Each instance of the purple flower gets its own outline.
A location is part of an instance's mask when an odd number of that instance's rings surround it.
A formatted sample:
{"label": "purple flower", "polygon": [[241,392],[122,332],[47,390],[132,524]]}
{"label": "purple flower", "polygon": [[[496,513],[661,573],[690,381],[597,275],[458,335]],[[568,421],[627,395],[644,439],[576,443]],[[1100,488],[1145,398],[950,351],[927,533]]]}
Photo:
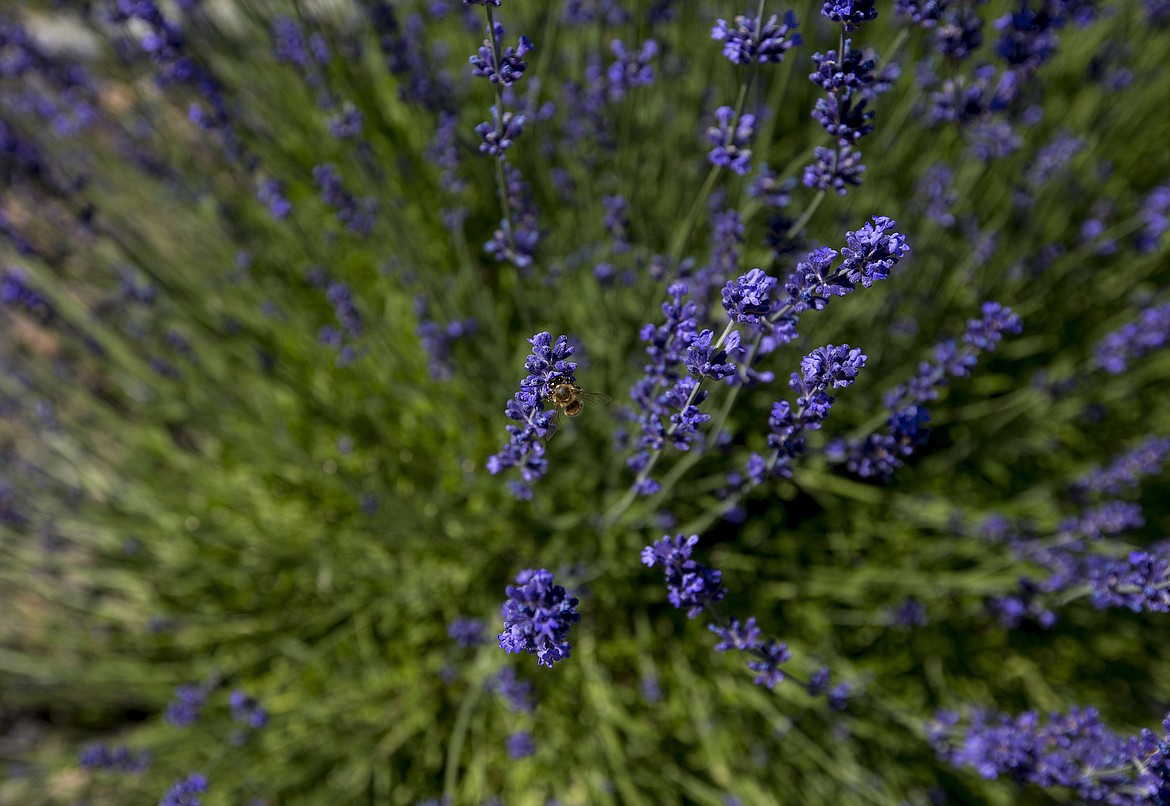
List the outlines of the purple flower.
{"label": "purple flower", "polygon": [[822,14],[832,21],[842,24],[846,31],[851,31],[865,23],[877,18],[878,12],[875,6],[875,0],[826,0],[822,7]]}
{"label": "purple flower", "polygon": [[1170,186],[1164,185],[1155,188],[1148,194],[1142,204],[1141,213],[1144,225],[1142,231],[1138,234],[1135,246],[1139,253],[1147,254],[1156,250],[1162,235],[1170,228]]}
{"label": "purple flower", "polygon": [[726,592],[721,582],[721,573],[717,570],[706,567],[691,558],[694,547],[699,541],[698,535],[684,536],[680,534],[672,538],[668,535],[641,551],[641,560],[647,567],[662,566],[668,593],[668,599],[676,609],[686,608],[688,617],[694,618],[701,613],[705,606],[722,600]]}
{"label": "purple flower", "polygon": [[1097,608],[1122,607],[1137,612],[1170,612],[1170,542],[1164,541],[1145,550],[1132,552],[1124,559],[1108,557],[1092,557],[1088,564],[1088,579],[1092,592],[1092,602]]}
{"label": "purple flower", "polygon": [[952,210],[958,200],[958,196],[952,185],[953,173],[950,168],[940,163],[929,167],[918,184],[917,196],[927,216],[940,225],[947,228],[954,227],[956,220]]}
{"label": "purple flower", "polygon": [[340,175],[335,165],[328,163],[313,167],[313,177],[321,191],[322,199],[336,211],[336,218],[351,232],[362,237],[371,234],[375,221],[375,201],[371,198],[356,199],[345,189]]}
{"label": "purple flower", "polygon": [[198,794],[204,792],[208,789],[207,779],[202,775],[195,772],[175,783],[159,802],[159,806],[201,806],[202,801]]}
{"label": "purple flower", "polygon": [[1095,708],[1073,708],[1066,714],[1053,714],[1045,720],[1034,712],[1025,712],[1015,717],[981,710],[974,711],[964,727],[955,714],[939,713],[929,729],[931,741],[940,757],[955,767],[970,767],[987,780],[1003,777],[1048,788],[1066,788],[1081,802],[1131,804],[1163,802],[1170,771],[1170,748],[1164,731],[1170,730],[1170,718],[1164,721],[1161,736],[1145,729],[1135,736],[1123,737],[1105,726]]}
{"label": "purple flower", "polygon": [[151,763],[151,754],[145,750],[135,753],[125,746],[110,747],[100,744],[96,744],[83,749],[79,754],[79,763],[83,770],[103,770],[126,773],[141,773],[148,769]]}
{"label": "purple flower", "polygon": [[866,56],[862,51],[850,48],[851,40],[845,39],[845,59],[840,59],[836,50],[829,50],[826,54],[815,53],[812,58],[816,70],[809,75],[810,80],[828,92],[835,93],[842,90],[857,91],[875,81],[874,70],[877,60]]}
{"label": "purple flower", "polygon": [[[684,449],[689,445],[690,436],[705,417],[696,407],[704,398],[704,394],[696,391],[696,381],[682,372],[686,354],[691,344],[699,335],[697,327],[698,305],[687,298],[687,286],[677,282],[667,290],[671,297],[662,306],[665,322],[659,326],[648,324],[641,329],[640,338],[645,343],[649,361],[643,366],[643,376],[631,387],[630,396],[639,411],[637,420],[641,433],[635,445],[636,452],[628,461],[629,468],[640,474],[650,460],[651,452],[661,451],[668,440]],[[675,430],[669,432],[664,420],[673,423]],[[647,494],[653,491],[652,487],[644,485],[641,491]]]}
{"label": "purple flower", "polygon": [[861,182],[861,176],[866,170],[861,161],[861,153],[851,146],[839,144],[835,150],[817,146],[814,150],[815,162],[805,168],[802,178],[804,186],[820,191],[834,190],[840,195],[846,195],[848,186],[858,186]]}
{"label": "purple flower", "polygon": [[432,378],[436,380],[447,380],[453,375],[452,352],[455,343],[474,334],[478,329],[478,322],[474,319],[452,320],[444,326],[430,319],[426,299],[420,295],[414,301],[414,310],[419,319],[417,333],[428,358],[428,369]]}
{"label": "purple flower", "polygon": [[556,662],[569,658],[571,647],[565,640],[572,625],[581,619],[576,609],[579,600],[567,596],[564,587],[553,584],[553,573],[543,569],[529,569],[520,572],[516,579],[517,584],[506,586],[507,600],[503,606],[504,630],[498,635],[499,644],[507,653],[524,652],[538,654],[538,664],[550,667]]}
{"label": "purple flower", "polygon": [[754,617],[749,617],[746,622],[741,624],[738,620],[733,619],[728,627],[724,628],[713,624],[708,627],[720,637],[720,641],[714,649],[718,652],[724,652],[732,650],[741,651],[751,651],[761,648],[764,643]]}
{"label": "purple flower", "polygon": [[362,113],[351,105],[347,104],[343,111],[331,117],[327,122],[327,127],[332,137],[343,140],[355,139],[361,134],[364,120]]}
{"label": "purple flower", "polygon": [[711,164],[720,167],[728,167],[739,175],[746,175],[750,170],[750,159],[752,152],[748,146],[754,133],[755,116],[750,114],[741,114],[732,129],[732,122],[735,117],[735,112],[731,107],[723,106],[716,110],[715,115],[718,125],[709,128],[707,133],[709,141],[715,146],[708,154]]}
{"label": "purple flower", "polygon": [[470,648],[486,643],[486,624],[482,620],[471,618],[458,617],[448,624],[448,635],[458,645],[465,648]]}
{"label": "purple flower", "polygon": [[766,687],[770,690],[785,678],[780,666],[790,660],[792,656],[786,644],[769,639],[763,646],[757,648],[756,652],[760,655],[759,659],[748,662],[749,669],[758,673],[754,680],[754,684]]}
{"label": "purple flower", "polygon": [[248,696],[243,690],[237,689],[230,694],[229,703],[232,716],[235,721],[244,723],[253,729],[259,730],[267,725],[268,719],[267,711],[263,708],[255,698]]}
{"label": "purple flower", "polygon": [[758,176],[748,187],[749,196],[759,199],[767,206],[776,209],[787,207],[790,202],[791,191],[795,185],[795,180],[791,179],[780,181],[777,175],[766,165],[762,165]]}
{"label": "purple flower", "polygon": [[501,669],[497,675],[489,681],[489,688],[501,697],[509,709],[518,713],[531,713],[535,710],[536,704],[532,683],[517,676],[513,669],[506,667]]}
{"label": "purple flower", "polygon": [[515,139],[522,133],[525,120],[524,116],[506,112],[501,116],[497,106],[493,105],[491,109],[493,120],[480,123],[475,128],[476,133],[480,135],[482,141],[479,147],[481,152],[503,159],[505,153]]}
{"label": "purple flower", "polygon": [[6,305],[19,308],[26,312],[35,316],[43,322],[47,322],[54,318],[53,310],[45,299],[27,284],[24,270],[17,268],[0,268],[0,305]]}
{"label": "purple flower", "polygon": [[699,377],[709,377],[715,380],[720,380],[736,373],[736,365],[727,358],[740,348],[740,334],[736,331],[731,331],[718,349],[712,343],[715,334],[706,328],[689,345],[683,362],[692,375]]}
{"label": "purple flower", "polygon": [[554,425],[553,412],[544,410],[551,383],[562,381],[575,384],[576,363],[569,360],[575,351],[563,334],[554,341],[547,331],[536,334],[529,340],[533,347],[524,364],[527,375],[521,383],[520,389],[505,407],[505,415],[522,424],[507,426],[512,439],[499,452],[488,458],[487,467],[493,475],[509,467],[520,466],[525,485],[529,485],[543,477],[548,467],[544,456],[544,443],[551,434]]}
{"label": "purple flower", "polygon": [[846,387],[854,382],[859,371],[865,365],[867,357],[858,350],[845,345],[826,345],[805,356],[801,363],[801,373],[791,374],[789,386],[797,394],[795,410],[786,399],[774,403],[769,421],[770,433],[766,441],[772,452],[770,460],[752,453],[744,473],[745,483],[758,486],[769,475],[784,478],[792,476],[791,464],[806,451],[804,432],[820,429],[836,400],[827,393],[829,389]]}
{"label": "purple flower", "polygon": [[928,432],[929,412],[921,405],[936,399],[940,388],[947,385],[951,377],[966,377],[982,352],[995,350],[1004,333],[1020,333],[1020,319],[1011,309],[996,302],[986,302],[982,307],[982,318],[968,320],[961,347],[954,339],[945,340],[935,347],[932,361],[923,361],[914,376],[885,394],[884,403],[891,413],[887,421],[885,433],[874,433],[863,439],[850,442],[836,440],[827,447],[826,452],[831,461],[845,464],[848,470],[864,478],[876,478],[887,481],[908,456],[925,443]]}
{"label": "purple flower", "polygon": [[519,731],[510,735],[507,740],[507,751],[510,758],[516,760],[533,755],[536,751],[536,747],[531,733],[527,731]]}
{"label": "purple flower", "polygon": [[754,268],[732,282],[728,282],[722,292],[722,304],[732,321],[744,324],[760,324],[763,318],[772,312],[773,306],[771,294],[778,281],[758,268]]}
{"label": "purple flower", "polygon": [[944,10],[947,6],[947,0],[895,0],[895,13],[924,28],[933,28],[938,22]]}
{"label": "purple flower", "polygon": [[772,15],[764,22],[758,35],[756,31],[756,19],[748,15],[737,15],[730,26],[725,19],[718,19],[711,32],[712,38],[723,42],[723,55],[734,64],[741,65],[773,63],[781,63],[788,49],[801,44],[801,35],[794,30],[799,26],[794,12],[787,11],[782,24],[776,15]]}
{"label": "purple flower", "polygon": [[1167,345],[1170,341],[1170,302],[1145,308],[1137,319],[1110,333],[1097,345],[1096,358],[1098,365],[1107,372],[1115,375],[1123,373],[1131,362]]}
{"label": "purple flower", "polygon": [[1056,49],[1058,40],[1054,29],[1063,21],[1049,9],[1034,11],[1024,4],[1018,12],[1005,15],[997,20],[995,24],[1001,35],[996,47],[997,54],[1010,65],[1026,73],[1033,71],[1049,59]]}
{"label": "purple flower", "polygon": [[628,251],[631,247],[629,240],[630,226],[628,207],[626,200],[621,195],[602,195],[601,200],[604,211],[603,224],[613,243],[612,250],[618,254]]}
{"label": "purple flower", "polygon": [[165,718],[168,723],[177,727],[186,727],[195,723],[198,719],[207,697],[207,693],[202,687],[194,685],[181,685],[175,689],[175,698],[168,706],[165,713]]}
{"label": "purple flower", "polygon": [[507,46],[500,55],[500,64],[496,63],[495,50],[504,34],[504,27],[497,22],[494,26],[493,34],[495,42],[486,38],[476,54],[469,59],[474,76],[486,78],[491,82],[507,87],[511,86],[522,78],[527,68],[527,64],[522,58],[536,48],[528,36],[520,35],[517,47]]}
{"label": "purple flower", "polygon": [[278,180],[268,179],[260,183],[257,193],[257,199],[268,208],[270,216],[277,220],[282,220],[288,217],[292,210],[292,205],[284,195],[284,184]]}
{"label": "purple flower", "polygon": [[853,143],[870,133],[874,127],[869,121],[874,117],[873,111],[866,111],[867,99],[858,95],[860,99],[854,104],[854,93],[832,93],[817,100],[811,116],[832,136],[842,145]]}
{"label": "purple flower", "polygon": [[311,64],[310,58],[303,33],[295,20],[285,16],[280,16],[275,19],[272,26],[273,53],[277,60],[293,65],[305,71]]}
{"label": "purple flower", "polygon": [[1131,449],[1120,455],[1104,469],[1098,469],[1086,475],[1074,485],[1074,491],[1081,496],[1092,494],[1116,495],[1139,484],[1142,476],[1159,474],[1170,452],[1170,438],[1162,437],[1148,437]]}
{"label": "purple flower", "polygon": [[530,186],[523,178],[519,170],[505,162],[504,167],[506,199],[511,215],[511,223],[505,217],[484,247],[484,251],[500,262],[509,262],[521,269],[527,269],[532,263],[541,235],[538,219],[538,210],[532,203]]}
{"label": "purple flower", "polygon": [[909,250],[904,236],[896,232],[886,233],[896,224],[892,219],[882,216],[875,216],[872,224],[867,222],[862,228],[846,234],[846,246],[840,251],[844,260],[841,269],[850,283],[868,288],[874,281],[887,279],[892,268]]}
{"label": "purple flower", "polygon": [[615,57],[615,61],[609,66],[606,72],[607,85],[605,91],[608,102],[615,103],[623,99],[631,89],[653,85],[655,74],[649,63],[658,55],[658,43],[652,39],[645,40],[639,50],[635,52],[629,51],[621,40],[615,39],[610,44],[611,51]]}

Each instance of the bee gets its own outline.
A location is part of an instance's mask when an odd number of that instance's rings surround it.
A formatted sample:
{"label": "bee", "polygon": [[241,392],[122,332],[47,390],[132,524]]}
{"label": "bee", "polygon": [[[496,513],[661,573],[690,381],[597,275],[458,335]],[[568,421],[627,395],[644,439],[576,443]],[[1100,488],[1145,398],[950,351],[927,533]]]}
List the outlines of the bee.
{"label": "bee", "polygon": [[556,412],[548,439],[558,430],[564,416],[576,417],[583,411],[586,405],[604,405],[611,402],[612,398],[607,395],[586,391],[572,382],[562,377],[557,377],[549,382],[545,392],[545,398],[556,407]]}

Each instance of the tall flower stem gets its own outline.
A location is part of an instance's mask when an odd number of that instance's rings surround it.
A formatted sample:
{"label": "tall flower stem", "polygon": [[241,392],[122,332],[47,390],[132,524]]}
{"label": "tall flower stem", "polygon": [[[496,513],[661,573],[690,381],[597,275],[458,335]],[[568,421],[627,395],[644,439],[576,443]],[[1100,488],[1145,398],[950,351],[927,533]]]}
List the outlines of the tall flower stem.
{"label": "tall flower stem", "polygon": [[[514,256],[516,252],[514,225],[508,198],[503,153],[496,160],[496,175],[497,193],[504,220],[509,249]],[[499,41],[496,35],[494,17],[491,5],[485,5],[488,37],[492,45],[494,61],[497,66],[503,64]],[[505,108],[502,81],[494,81],[497,109],[495,117],[497,135],[502,139],[504,132],[504,116]]]}

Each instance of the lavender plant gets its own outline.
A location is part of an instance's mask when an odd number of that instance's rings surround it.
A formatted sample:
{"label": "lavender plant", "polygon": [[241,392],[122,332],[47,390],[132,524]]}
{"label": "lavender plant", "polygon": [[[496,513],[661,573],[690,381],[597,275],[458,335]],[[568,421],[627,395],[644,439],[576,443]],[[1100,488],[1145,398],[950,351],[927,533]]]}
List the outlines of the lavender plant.
{"label": "lavender plant", "polygon": [[1170,653],[1157,632],[1170,607],[1167,210],[1170,14],[1158,4],[934,1],[713,4],[611,0],[347,0],[335,3],[118,0],[28,1],[0,10],[0,432],[0,803],[43,803],[848,804],[1165,802]]}

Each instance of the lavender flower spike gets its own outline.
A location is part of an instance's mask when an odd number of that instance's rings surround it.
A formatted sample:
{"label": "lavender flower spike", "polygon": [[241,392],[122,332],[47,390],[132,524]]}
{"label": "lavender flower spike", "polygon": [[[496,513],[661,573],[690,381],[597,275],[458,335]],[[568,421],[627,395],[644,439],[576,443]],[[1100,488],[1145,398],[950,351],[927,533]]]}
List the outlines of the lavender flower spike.
{"label": "lavender flower spike", "polygon": [[192,773],[184,779],[177,781],[159,802],[159,806],[201,806],[202,800],[198,795],[208,789],[208,783],[206,777],[198,773]]}
{"label": "lavender flower spike", "polygon": [[755,115],[741,113],[732,128],[732,123],[736,116],[734,110],[728,106],[722,106],[716,110],[715,115],[718,125],[708,128],[708,138],[714,147],[709,153],[709,160],[712,165],[729,168],[739,175],[746,175],[750,170],[750,160],[752,152],[748,146],[754,133]]}
{"label": "lavender flower spike", "polygon": [[731,25],[725,19],[718,19],[711,32],[711,38],[724,42],[723,55],[735,65],[748,65],[754,63],[781,63],[788,49],[801,44],[801,35],[794,30],[799,26],[793,11],[787,11],[782,24],[776,15],[770,16],[761,26],[761,31],[756,35],[756,18],[746,15],[736,15]]}
{"label": "lavender flower spike", "polygon": [[662,565],[668,592],[668,600],[678,609],[687,608],[688,618],[696,618],[707,604],[712,604],[722,600],[726,592],[721,582],[721,572],[702,565],[690,557],[698,540],[698,535],[684,536],[680,534],[672,538],[668,535],[641,551],[641,561],[649,567]]}
{"label": "lavender flower spike", "polygon": [[555,662],[569,658],[571,647],[565,640],[572,625],[581,619],[576,609],[579,600],[567,596],[564,587],[553,584],[553,573],[543,569],[526,569],[517,575],[516,584],[505,587],[508,598],[503,607],[504,631],[498,635],[499,644],[507,653],[527,652],[539,655],[537,664],[552,667]]}
{"label": "lavender flower spike", "polygon": [[723,306],[732,320],[742,324],[761,324],[761,319],[772,312],[773,301],[769,295],[779,282],[759,268],[754,268],[733,282],[728,282],[722,291]]}
{"label": "lavender flower spike", "polygon": [[525,483],[512,488],[519,497],[526,498],[532,496],[528,485],[543,477],[548,467],[544,456],[544,442],[552,433],[554,412],[545,410],[545,399],[550,382],[562,379],[574,384],[576,363],[569,360],[574,351],[566,336],[560,335],[554,343],[548,331],[535,334],[529,341],[533,345],[532,352],[524,362],[527,375],[521,383],[520,389],[506,405],[504,414],[521,425],[509,425],[510,441],[499,452],[488,458],[487,467],[493,475],[509,467],[519,466]]}

